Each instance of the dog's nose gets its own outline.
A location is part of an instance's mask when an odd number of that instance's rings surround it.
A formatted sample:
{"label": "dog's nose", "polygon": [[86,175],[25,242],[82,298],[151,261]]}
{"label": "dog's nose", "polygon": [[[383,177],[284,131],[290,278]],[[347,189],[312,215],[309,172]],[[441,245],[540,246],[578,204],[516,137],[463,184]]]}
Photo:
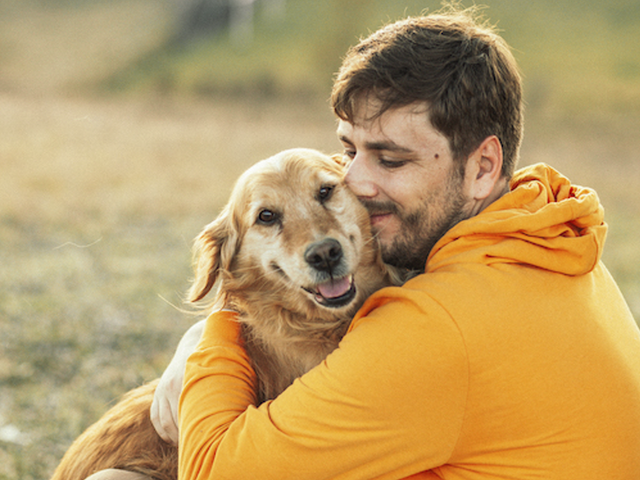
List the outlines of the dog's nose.
{"label": "dog's nose", "polygon": [[331,272],[340,261],[342,259],[343,253],[341,245],[336,239],[328,238],[321,241],[314,243],[307,248],[304,257],[308,264],[315,269],[320,271]]}

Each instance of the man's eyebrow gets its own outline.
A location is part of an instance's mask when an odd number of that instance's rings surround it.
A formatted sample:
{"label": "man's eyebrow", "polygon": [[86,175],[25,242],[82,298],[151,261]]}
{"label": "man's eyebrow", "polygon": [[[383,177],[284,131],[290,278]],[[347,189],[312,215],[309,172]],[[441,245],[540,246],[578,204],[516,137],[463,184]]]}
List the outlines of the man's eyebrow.
{"label": "man's eyebrow", "polygon": [[[365,147],[370,150],[381,151],[388,151],[400,153],[411,153],[414,151],[406,147],[401,146],[392,141],[379,141],[375,142],[366,142]],[[349,145],[353,145],[353,142],[345,135],[339,135],[339,140]]]}
{"label": "man's eyebrow", "polygon": [[406,147],[401,146],[392,141],[380,141],[376,142],[367,142],[365,145],[367,149],[379,151],[387,151],[399,153],[412,153],[413,151]]}
{"label": "man's eyebrow", "polygon": [[341,142],[346,143],[350,145],[353,145],[353,142],[345,135],[339,135],[338,137]]}

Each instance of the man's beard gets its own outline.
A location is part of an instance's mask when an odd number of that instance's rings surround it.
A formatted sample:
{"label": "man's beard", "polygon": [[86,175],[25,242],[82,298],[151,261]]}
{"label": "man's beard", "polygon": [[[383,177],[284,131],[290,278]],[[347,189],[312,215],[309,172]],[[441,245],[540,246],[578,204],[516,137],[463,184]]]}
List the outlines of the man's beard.
{"label": "man's beard", "polygon": [[426,198],[418,209],[410,212],[401,212],[397,204],[391,201],[385,202],[377,202],[365,199],[360,199],[371,215],[377,213],[390,213],[396,216],[401,222],[400,230],[394,239],[392,245],[382,245],[382,255],[384,262],[397,267],[421,272],[425,271],[427,258],[434,245],[457,223],[466,218],[464,210],[465,199],[462,193],[462,178],[454,173],[450,177],[443,192],[433,192]]}

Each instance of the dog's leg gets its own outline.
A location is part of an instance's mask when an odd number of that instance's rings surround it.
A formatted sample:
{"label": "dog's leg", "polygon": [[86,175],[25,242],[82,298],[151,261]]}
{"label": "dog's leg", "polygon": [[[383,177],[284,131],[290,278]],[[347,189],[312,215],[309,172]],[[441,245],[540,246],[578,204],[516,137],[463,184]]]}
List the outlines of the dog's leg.
{"label": "dog's leg", "polygon": [[155,431],[150,419],[150,409],[157,380],[132,390],[81,435],[75,441],[69,448],[50,480],[84,480],[88,478],[95,480],[91,475],[97,472],[104,476],[111,469],[120,469],[121,476],[107,477],[97,476],[97,480],[117,479],[130,480],[154,479],[159,480],[177,480],[178,453],[177,448],[164,442]]}
{"label": "dog's leg", "polygon": [[85,480],[151,480],[151,477],[142,474],[116,469],[107,469],[94,473]]}

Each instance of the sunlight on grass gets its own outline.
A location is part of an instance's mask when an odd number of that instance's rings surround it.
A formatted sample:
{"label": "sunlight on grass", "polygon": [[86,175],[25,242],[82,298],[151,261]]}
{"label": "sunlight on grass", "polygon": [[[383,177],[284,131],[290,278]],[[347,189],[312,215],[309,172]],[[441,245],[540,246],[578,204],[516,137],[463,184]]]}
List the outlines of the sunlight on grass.
{"label": "sunlight on grass", "polygon": [[0,427],[15,436],[0,436],[0,479],[46,479],[72,440],[125,391],[162,373],[180,336],[196,318],[180,311],[191,277],[191,241],[224,205],[236,176],[254,162],[285,148],[302,145],[328,150],[337,145],[333,131],[334,122],[324,104],[311,103],[302,109],[278,104],[244,102],[212,103],[171,102],[158,104],[144,100],[52,100],[45,102],[0,95],[0,105],[9,115],[0,118],[0,129],[13,131],[9,141],[0,142],[0,156],[4,175],[0,176],[0,318],[0,360]]}

